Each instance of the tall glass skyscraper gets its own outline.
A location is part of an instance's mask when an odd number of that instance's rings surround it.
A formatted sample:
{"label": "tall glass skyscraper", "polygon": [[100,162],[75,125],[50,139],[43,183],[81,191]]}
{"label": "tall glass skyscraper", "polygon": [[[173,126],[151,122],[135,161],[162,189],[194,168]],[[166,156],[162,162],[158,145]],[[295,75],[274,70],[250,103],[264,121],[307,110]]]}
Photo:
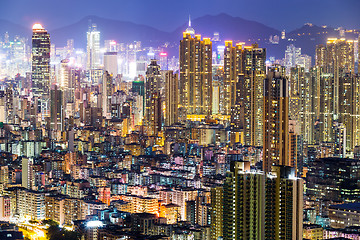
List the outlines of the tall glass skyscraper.
{"label": "tall glass skyscraper", "polygon": [[34,97],[44,97],[44,95],[49,96],[50,80],[50,36],[48,32],[39,24],[33,25],[32,46],[32,89]]}
{"label": "tall glass skyscraper", "polygon": [[97,29],[97,25],[96,24],[92,24],[89,28],[88,32],[87,33],[87,69],[89,72],[89,77],[92,82],[98,82],[98,78],[102,77],[102,74],[98,74],[97,71],[99,69],[100,65],[100,33]]}

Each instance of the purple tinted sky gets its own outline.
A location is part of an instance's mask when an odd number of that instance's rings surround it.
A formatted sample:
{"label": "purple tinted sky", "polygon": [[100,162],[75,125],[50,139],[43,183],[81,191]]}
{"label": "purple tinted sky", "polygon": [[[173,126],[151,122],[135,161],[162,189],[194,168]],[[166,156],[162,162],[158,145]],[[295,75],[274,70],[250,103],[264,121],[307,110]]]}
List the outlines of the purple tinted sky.
{"label": "purple tinted sky", "polygon": [[360,28],[360,0],[239,0],[128,0],[8,0],[0,0],[0,18],[26,26],[31,26],[34,22],[38,21],[44,24],[49,30],[71,24],[88,15],[95,15],[106,18],[131,21],[137,23],[146,24],[167,31],[171,31],[185,22],[189,14],[194,18],[209,14],[215,15],[222,12],[250,20],[255,20],[280,30],[285,29],[289,31],[301,26],[306,22],[311,22],[318,25],[327,25],[336,27],[341,26],[349,28]]}

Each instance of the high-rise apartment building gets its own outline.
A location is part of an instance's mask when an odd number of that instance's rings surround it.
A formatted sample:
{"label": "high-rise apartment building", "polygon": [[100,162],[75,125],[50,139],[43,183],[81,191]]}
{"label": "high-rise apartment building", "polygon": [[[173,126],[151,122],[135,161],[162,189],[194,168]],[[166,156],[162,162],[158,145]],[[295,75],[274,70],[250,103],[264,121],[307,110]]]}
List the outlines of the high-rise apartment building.
{"label": "high-rise apartment building", "polygon": [[224,240],[247,239],[283,239],[302,240],[302,227],[303,221],[302,217],[303,205],[303,180],[295,177],[295,169],[288,166],[273,166],[271,173],[266,174],[259,171],[250,170],[250,162],[231,162],[231,171],[227,173],[223,188],[223,198],[216,196],[222,192],[213,187],[212,193],[212,208],[213,220],[216,210],[220,217],[223,213],[223,221],[212,222],[211,228],[212,234],[212,239],[217,239],[222,236]]}
{"label": "high-rise apartment building", "polygon": [[318,94],[320,105],[319,103],[320,136],[319,141],[324,142],[335,142],[334,122],[341,123],[345,129],[350,130],[351,131],[346,131],[346,151],[348,152],[352,151],[355,146],[353,133],[359,131],[353,127],[358,126],[356,116],[357,114],[353,104],[356,99],[356,89],[352,86],[357,84],[356,82],[357,78],[354,74],[355,68],[355,41],[352,40],[329,38],[326,45],[319,45],[316,49],[317,79],[320,86]]}
{"label": "high-rise apartment building", "polygon": [[112,75],[105,71],[103,75],[102,90],[102,106],[103,116],[106,117],[110,118],[111,114],[111,100],[113,92],[113,80]]}
{"label": "high-rise apartment building", "polygon": [[178,122],[178,104],[179,100],[178,89],[178,74],[173,74],[173,71],[167,71],[165,75],[165,126],[169,126],[177,122]]}
{"label": "high-rise apartment building", "polygon": [[71,74],[70,67],[69,65],[70,61],[69,59],[62,59],[60,65],[60,72],[58,84],[61,90],[66,91],[68,90],[70,83]]}
{"label": "high-rise apartment building", "polygon": [[221,95],[220,97],[221,101],[220,109],[220,113],[226,115],[231,115],[231,111],[236,104],[237,100],[237,84],[239,81],[239,74],[242,73],[243,68],[242,67],[243,63],[242,54],[243,52],[241,43],[236,44],[234,47],[232,41],[225,41],[224,58],[224,74],[222,90],[220,91]]}
{"label": "high-rise apartment building", "polygon": [[244,113],[244,144],[252,146],[263,146],[263,94],[264,90],[263,86],[266,75],[266,68],[265,64],[266,56],[266,49],[262,48],[259,48],[257,44],[252,44],[254,45],[244,47],[243,58],[244,58],[243,71],[244,76],[241,85],[242,89],[240,94],[242,110]]}
{"label": "high-rise apartment building", "polygon": [[180,42],[180,100],[181,118],[186,120],[186,115],[211,115],[212,111],[212,44],[210,38],[204,38],[202,41],[200,35],[194,35],[193,29],[188,28],[183,34],[183,38]]}
{"label": "high-rise apartment building", "polygon": [[250,171],[250,162],[231,162],[231,171],[228,172],[224,183],[223,196],[223,240],[238,239],[263,239],[264,233],[264,223],[265,177],[263,173]]}
{"label": "high-rise apartment building", "polygon": [[146,73],[145,92],[145,117],[144,126],[147,126],[148,134],[152,136],[157,136],[158,132],[161,131],[162,123],[162,109],[161,104],[160,85],[159,87],[161,77],[160,70],[160,66],[158,65],[156,60],[151,60],[151,62],[148,66]]}
{"label": "high-rise apartment building", "polygon": [[269,68],[267,76],[264,81],[264,121],[263,138],[264,136],[263,145],[263,170],[266,172],[271,172],[273,165],[289,165],[288,147],[289,145],[289,90],[288,81],[285,75],[285,68],[280,66],[274,66],[276,67]]}
{"label": "high-rise apartment building", "polygon": [[216,186],[211,189],[211,238],[212,240],[216,240],[223,236],[223,213],[224,209],[223,208],[224,204],[223,199],[223,186]]}
{"label": "high-rise apartment building", "polygon": [[304,150],[303,145],[304,147],[303,137],[301,133],[301,127],[299,123],[295,120],[289,120],[289,137],[288,156],[289,158],[288,162],[290,166],[295,168],[297,176],[301,176],[303,172],[303,154]]}
{"label": "high-rise apartment building", "polygon": [[224,106],[225,104],[225,100],[219,96],[223,96],[223,89],[224,91],[223,85],[224,73],[223,66],[221,65],[213,65],[212,70],[213,71],[212,76],[213,91],[212,96],[212,114],[220,114],[220,106]]}
{"label": "high-rise apartment building", "polygon": [[358,74],[354,76],[353,75],[352,91],[353,89],[352,108],[352,130],[350,131],[352,135],[351,140],[352,141],[351,145],[355,147],[356,146],[360,146],[360,75]]}
{"label": "high-rise apartment building", "polygon": [[295,177],[295,169],[288,166],[273,166],[272,174],[270,174],[266,177],[265,196],[265,234],[263,239],[271,239],[269,240],[284,239],[299,240],[303,239],[303,180]]}
{"label": "high-rise apartment building", "polygon": [[289,86],[289,90],[290,118],[293,120],[300,121],[301,117],[301,113],[303,109],[303,107],[301,104],[300,95],[303,90],[302,85],[304,81],[305,73],[304,68],[303,68],[299,66],[295,66],[297,67],[292,67],[290,70]]}
{"label": "high-rise apartment building", "polygon": [[316,77],[316,69],[308,73],[303,67],[297,66],[290,69],[289,88],[289,116],[291,120],[296,120],[298,125],[300,126],[300,131],[303,136],[304,141],[311,144],[314,143],[314,124],[316,119],[315,108],[317,92]]}
{"label": "high-rise apartment building", "polygon": [[45,196],[44,192],[35,191],[20,187],[19,187],[9,189],[11,195],[11,201],[13,214],[15,214],[21,219],[31,219],[39,221],[45,219]]}
{"label": "high-rise apartment building", "polygon": [[29,189],[31,189],[34,185],[34,176],[33,163],[33,159],[31,158],[22,157],[22,187]]}
{"label": "high-rise apartment building", "polygon": [[53,131],[56,135],[58,130],[60,132],[65,130],[65,118],[64,97],[64,92],[62,91],[55,85],[51,92],[50,116],[50,125],[51,131]]}

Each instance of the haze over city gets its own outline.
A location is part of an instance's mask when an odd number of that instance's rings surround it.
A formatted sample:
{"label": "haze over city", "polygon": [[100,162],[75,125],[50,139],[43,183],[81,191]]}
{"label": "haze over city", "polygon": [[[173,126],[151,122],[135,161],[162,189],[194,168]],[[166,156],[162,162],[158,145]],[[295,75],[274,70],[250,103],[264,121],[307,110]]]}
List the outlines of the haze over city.
{"label": "haze over city", "polygon": [[308,22],[318,25],[326,25],[334,27],[356,28],[360,28],[360,18],[358,11],[360,4],[358,0],[331,0],[327,1],[315,0],[301,0],[291,1],[281,0],[269,1],[265,0],[247,1],[227,0],[223,1],[211,0],[201,0],[193,1],[189,0],[179,1],[169,1],[163,0],[145,1],[141,0],[127,1],[123,1],[105,0],[100,3],[97,1],[76,0],[53,1],[35,0],[31,1],[23,0],[5,0],[0,2],[0,19],[7,20],[29,28],[29,23],[40,22],[44,24],[51,30],[75,23],[84,17],[91,15],[118,20],[129,21],[141,24],[146,24],[164,31],[171,31],[175,28],[183,24],[185,20],[190,14],[194,19],[208,14],[215,15],[222,13],[226,13],[232,16],[260,22],[276,29],[290,31],[295,29]]}

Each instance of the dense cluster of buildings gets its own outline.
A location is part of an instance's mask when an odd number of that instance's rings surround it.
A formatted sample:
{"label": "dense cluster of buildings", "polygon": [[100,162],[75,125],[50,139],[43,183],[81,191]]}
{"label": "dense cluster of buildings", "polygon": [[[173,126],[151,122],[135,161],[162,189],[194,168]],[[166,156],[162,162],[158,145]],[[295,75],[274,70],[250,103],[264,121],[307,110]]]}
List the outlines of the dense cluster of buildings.
{"label": "dense cluster of buildings", "polygon": [[[67,47],[53,52],[50,34],[39,24],[34,24],[31,53],[31,72],[2,80],[0,88],[0,220],[20,224],[32,222],[35,226],[45,219],[53,220],[63,227],[77,231],[87,240],[114,239],[321,239],[360,238],[359,222],[360,142],[360,77],[357,73],[359,40],[329,39],[327,43],[316,47],[315,65],[311,67],[311,58],[292,45],[285,52],[285,66],[277,65],[267,66],[266,49],[254,44],[250,46],[225,40],[222,54],[214,54],[213,41],[219,44],[219,39],[201,38],[189,24],[180,42],[178,63],[170,60],[164,51],[152,49],[145,56],[135,57],[141,50],[141,43],[121,45],[112,40],[105,40],[105,52],[100,49],[100,34],[95,24],[91,24],[87,36],[87,53],[74,50],[72,40],[68,41]],[[120,63],[118,55],[125,57],[126,61]],[[16,42],[8,45],[13,47],[22,45]]]}

